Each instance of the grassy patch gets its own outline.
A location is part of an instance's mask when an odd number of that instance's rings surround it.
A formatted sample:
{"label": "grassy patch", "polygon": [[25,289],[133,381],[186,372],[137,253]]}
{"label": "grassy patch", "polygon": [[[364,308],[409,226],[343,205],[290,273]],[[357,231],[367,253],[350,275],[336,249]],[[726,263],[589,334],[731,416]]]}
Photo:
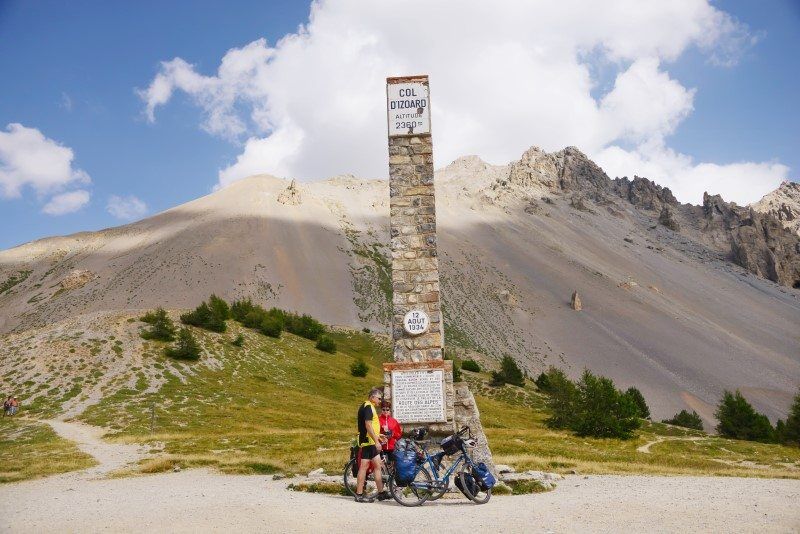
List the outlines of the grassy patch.
{"label": "grassy patch", "polygon": [[18,418],[1,418],[0,423],[0,483],[12,482],[83,469],[95,465],[95,461],[88,455],[82,452],[72,443],[61,438],[47,425]]}
{"label": "grassy patch", "polygon": [[320,482],[306,483],[300,482],[302,483],[294,483],[287,485],[288,490],[312,493],[322,493],[327,494],[349,496],[349,494],[343,485],[343,484],[327,482]]}
{"label": "grassy patch", "polygon": [[[509,481],[504,483],[510,488],[510,494],[515,495],[521,495],[551,491],[554,487],[547,488],[540,482],[536,480],[521,480],[517,481]],[[493,494],[498,494],[494,491],[493,489]]]}
{"label": "grassy patch", "polygon": [[15,286],[23,282],[28,278],[32,271],[28,270],[23,270],[15,273],[11,275],[4,281],[0,285],[0,295],[4,294],[9,291]]}

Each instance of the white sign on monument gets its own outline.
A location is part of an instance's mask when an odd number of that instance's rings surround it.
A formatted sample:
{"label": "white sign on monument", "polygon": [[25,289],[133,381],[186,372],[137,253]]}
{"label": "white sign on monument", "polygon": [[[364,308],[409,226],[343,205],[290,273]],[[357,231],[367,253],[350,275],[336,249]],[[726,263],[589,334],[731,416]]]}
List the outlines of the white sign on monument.
{"label": "white sign on monument", "polygon": [[427,82],[419,81],[406,81],[408,82],[391,83],[387,85],[388,136],[417,135],[423,135],[430,134],[430,115],[429,88]]}
{"label": "white sign on monument", "polygon": [[419,335],[425,333],[428,329],[430,323],[429,318],[426,312],[422,310],[411,310],[405,314],[403,322],[404,331],[411,335]]}
{"label": "white sign on monument", "polygon": [[421,369],[417,370],[392,370],[392,403],[393,415],[400,423],[425,422],[446,422],[445,405],[444,374],[442,369]]}

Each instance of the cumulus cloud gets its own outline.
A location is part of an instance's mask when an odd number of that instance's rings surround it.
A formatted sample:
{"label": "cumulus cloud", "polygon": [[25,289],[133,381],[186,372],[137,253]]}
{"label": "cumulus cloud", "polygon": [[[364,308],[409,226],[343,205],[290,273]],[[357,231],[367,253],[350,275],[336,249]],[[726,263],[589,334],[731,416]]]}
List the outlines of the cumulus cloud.
{"label": "cumulus cloud", "polygon": [[90,193],[85,190],[76,190],[53,196],[42,209],[45,214],[56,216],[76,212],[89,203],[90,197]]}
{"label": "cumulus cloud", "polygon": [[109,198],[106,208],[108,212],[115,217],[122,220],[134,220],[142,217],[148,212],[148,208],[145,202],[132,195],[124,197],[113,195]]}
{"label": "cumulus cloud", "polygon": [[632,177],[631,169],[635,169],[638,175],[645,176],[662,185],[668,185],[679,200],[698,204],[702,202],[703,193],[722,194],[723,199],[745,205],[758,200],[767,192],[774,190],[789,176],[789,167],[775,162],[741,162],[723,165],[706,162],[697,163],[690,157],[676,152],[668,148],[661,142],[653,141],[639,146],[634,150],[625,150],[614,145],[601,151],[596,157],[596,162],[611,176],[625,176]]}
{"label": "cumulus cloud", "polygon": [[40,195],[52,194],[70,185],[91,183],[88,174],[72,165],[74,155],[72,150],[45,136],[36,128],[29,128],[17,123],[12,123],[7,126],[7,131],[0,131],[0,195],[7,198],[19,197],[24,187],[29,186]]}
{"label": "cumulus cloud", "polygon": [[[664,141],[692,111],[695,91],[671,77],[667,67],[691,47],[699,48],[713,63],[731,65],[755,40],[746,27],[705,0],[588,2],[567,0],[558,3],[472,0],[434,2],[410,0],[400,6],[388,1],[332,0],[312,3],[309,22],[271,46],[263,38],[227,52],[214,74],[204,74],[180,57],[164,62],[148,87],[139,91],[148,121],[179,92],[187,95],[203,112],[202,128],[211,134],[243,144],[244,150],[233,163],[219,172],[219,186],[252,174],[266,172],[309,180],[347,172],[367,177],[386,176],[384,83],[387,76],[427,72],[431,76],[432,120],[436,140],[435,161],[440,166],[464,154],[478,154],[494,164],[516,159],[532,143],[550,151],[574,144],[592,156],[611,157],[617,149],[632,156],[615,159],[628,175],[645,173],[632,165],[641,163],[645,145],[665,146]],[[733,182],[705,177],[711,169],[693,164],[688,156],[674,155],[695,172],[681,175],[723,187],[723,193],[733,190]],[[765,184],[779,168],[758,162],[747,167],[752,183]],[[615,78],[612,88],[604,92],[594,72],[610,71]],[[722,176],[730,166],[717,165],[713,176]],[[743,176],[744,166],[729,171]],[[662,179],[669,186],[672,175]]]}

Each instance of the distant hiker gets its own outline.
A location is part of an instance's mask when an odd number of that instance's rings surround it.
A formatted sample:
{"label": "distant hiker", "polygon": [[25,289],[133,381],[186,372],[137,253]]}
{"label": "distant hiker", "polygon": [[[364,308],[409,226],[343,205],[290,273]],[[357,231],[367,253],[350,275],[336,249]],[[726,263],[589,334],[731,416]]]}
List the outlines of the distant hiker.
{"label": "distant hiker", "polygon": [[13,397],[11,401],[10,411],[10,415],[12,416],[16,414],[18,410],[19,403],[18,402],[17,397]]}
{"label": "distant hiker", "polygon": [[372,502],[373,498],[363,495],[368,467],[372,465],[377,491],[377,500],[384,500],[391,497],[383,486],[380,452],[382,448],[381,444],[386,442],[387,438],[380,434],[380,425],[379,418],[376,408],[382,401],[382,390],[378,388],[372,388],[369,393],[368,400],[364,402],[358,411],[357,422],[359,433],[360,461],[357,479],[355,501],[360,503]]}
{"label": "distant hiker", "polygon": [[402,436],[402,428],[398,421],[391,415],[391,403],[388,399],[384,399],[382,406],[382,412],[379,419],[382,435],[386,436],[387,440],[385,450],[388,454],[389,459],[392,460],[393,458],[392,454],[394,450],[396,441],[398,439]]}

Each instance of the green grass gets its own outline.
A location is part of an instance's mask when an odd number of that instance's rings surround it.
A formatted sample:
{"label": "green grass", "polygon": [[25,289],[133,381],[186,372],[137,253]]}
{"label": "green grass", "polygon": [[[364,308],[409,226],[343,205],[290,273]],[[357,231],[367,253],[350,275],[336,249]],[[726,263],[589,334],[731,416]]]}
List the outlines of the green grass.
{"label": "green grass", "polygon": [[[213,357],[221,365],[209,368],[199,363],[181,364],[185,381],[169,373],[166,384],[155,394],[144,394],[141,387],[120,390],[86,411],[81,418],[89,423],[114,429],[113,439],[129,442],[164,442],[164,452],[181,467],[210,466],[232,473],[305,472],[320,466],[333,473],[341,469],[348,455],[356,409],[371,386],[382,383],[381,363],[389,358],[388,345],[363,333],[331,332],[339,348],[335,355],[314,349],[314,342],[286,333],[279,339],[269,338],[230,322],[228,335],[244,334],[246,341],[242,348],[225,343],[225,336],[193,329],[204,350],[204,358]],[[351,377],[349,368],[356,357],[362,357],[370,363],[370,373],[364,378]],[[154,403],[156,412],[155,433],[150,433],[150,407]],[[153,355],[153,363],[162,361],[164,357]]]}
{"label": "green grass", "polygon": [[[207,465],[226,473],[304,473],[321,466],[330,474],[339,474],[348,457],[349,447],[355,435],[355,413],[370,387],[383,383],[381,364],[391,357],[387,338],[359,332],[334,331],[330,334],[340,349],[333,355],[315,349],[314,342],[285,332],[280,339],[272,339],[230,321],[226,335],[192,329],[204,351],[199,362],[172,362],[165,357],[158,342],[142,342],[144,365],[130,370],[135,380],[109,389],[101,402],[88,408],[81,416],[82,421],[111,429],[111,441],[147,444],[161,456],[144,460],[137,469],[141,474]],[[508,385],[498,388],[489,386],[489,373],[463,373],[474,392],[495,461],[523,470],[532,469],[560,472],[639,474],[754,476],[800,478],[800,449],[730,440],[658,423],[646,422],[631,440],[579,438],[569,432],[549,430],[544,423],[548,415],[544,398],[529,381],[523,388]],[[16,464],[22,478],[66,470],[70,465],[50,461],[47,446],[26,458],[27,466],[14,457],[4,464]],[[46,427],[36,430],[45,434],[37,438],[54,447],[54,458],[61,458],[59,440]],[[351,377],[350,365],[361,357],[371,368],[366,378]],[[147,371],[154,371],[165,381],[158,391],[150,392]],[[20,446],[4,438],[6,459]],[[79,394],[79,383],[59,393],[65,398]],[[240,348],[227,341],[241,333],[246,340]],[[653,441],[648,454],[636,450]],[[90,350],[102,345],[98,340],[91,340]],[[532,491],[536,488],[513,488],[509,491]]]}
{"label": "green grass", "polygon": [[0,483],[12,482],[83,469],[95,465],[95,461],[88,455],[82,452],[72,443],[57,436],[48,425],[16,417],[0,418]]}

